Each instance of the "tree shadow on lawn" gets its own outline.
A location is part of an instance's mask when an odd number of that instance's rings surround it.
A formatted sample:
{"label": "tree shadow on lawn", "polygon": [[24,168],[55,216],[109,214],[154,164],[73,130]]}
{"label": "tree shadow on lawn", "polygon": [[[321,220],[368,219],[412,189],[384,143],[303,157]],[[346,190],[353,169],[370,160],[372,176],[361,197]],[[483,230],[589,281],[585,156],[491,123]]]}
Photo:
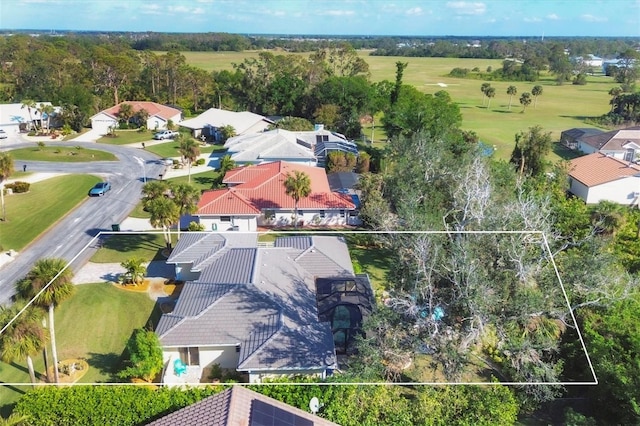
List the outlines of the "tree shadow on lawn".
{"label": "tree shadow on lawn", "polygon": [[109,376],[108,381],[112,382],[117,379],[116,375],[122,366],[122,355],[114,353],[94,353],[92,352],[88,354],[87,362],[90,367],[97,369],[101,374]]}
{"label": "tree shadow on lawn", "polygon": [[557,155],[564,160],[570,160],[574,159],[583,155],[583,154],[578,151],[575,151],[570,149],[558,142],[554,142],[552,148],[553,152]]}
{"label": "tree shadow on lawn", "polygon": [[218,174],[213,172],[211,173],[207,173],[206,172],[207,176],[193,175],[191,177],[192,181],[196,183],[201,186],[205,186],[210,188],[214,187],[212,186],[217,183],[218,178]]}
{"label": "tree shadow on lawn", "polygon": [[[102,236],[100,247],[120,252],[128,252],[143,249],[162,251],[165,247],[157,242],[157,234],[143,233],[138,234],[110,235]],[[154,259],[158,256],[157,254]]]}

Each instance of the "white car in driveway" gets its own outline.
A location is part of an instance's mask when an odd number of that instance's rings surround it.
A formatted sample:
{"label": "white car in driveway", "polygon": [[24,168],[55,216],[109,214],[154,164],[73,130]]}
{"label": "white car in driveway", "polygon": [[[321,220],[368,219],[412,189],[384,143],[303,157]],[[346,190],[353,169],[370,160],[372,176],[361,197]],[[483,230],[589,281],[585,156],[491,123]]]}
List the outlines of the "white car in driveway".
{"label": "white car in driveway", "polygon": [[156,140],[172,139],[178,136],[180,132],[177,132],[169,130],[165,130],[156,133],[153,135],[153,139]]}
{"label": "white car in driveway", "polygon": [[2,129],[0,129],[0,139],[6,139],[8,138],[8,134]]}

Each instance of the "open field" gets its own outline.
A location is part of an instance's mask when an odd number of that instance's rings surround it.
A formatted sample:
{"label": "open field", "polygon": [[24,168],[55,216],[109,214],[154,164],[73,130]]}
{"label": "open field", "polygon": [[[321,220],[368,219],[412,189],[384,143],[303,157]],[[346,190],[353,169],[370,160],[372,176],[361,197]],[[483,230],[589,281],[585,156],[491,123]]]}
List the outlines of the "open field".
{"label": "open field", "polygon": [[[97,176],[87,175],[64,175],[31,184],[30,191],[26,193],[15,194],[5,197],[7,222],[0,222],[0,245],[5,250],[13,249],[19,251],[36,238],[43,232],[74,208],[78,204],[87,199],[87,192],[93,185],[101,180]],[[50,196],[55,193],[55,197]]]}
{"label": "open field", "polygon": [[[594,127],[583,122],[585,117],[602,115],[610,109],[608,90],[618,85],[610,78],[598,75],[588,77],[588,84],[584,86],[565,85],[557,86],[552,76],[543,76],[539,82],[489,82],[496,90],[496,95],[491,101],[491,108],[483,108],[480,87],[485,80],[452,78],[446,75],[455,67],[486,70],[489,65],[494,69],[501,68],[502,60],[442,58],[381,57],[370,56],[368,51],[359,52],[370,66],[372,81],[395,80],[395,63],[399,61],[409,63],[403,74],[403,81],[427,93],[433,93],[445,89],[459,105],[463,116],[462,129],[475,131],[487,145],[496,145],[498,158],[508,159],[513,148],[515,134],[538,124],[546,131],[551,132],[554,140],[559,140],[561,131],[575,127]],[[208,71],[231,70],[234,63],[241,63],[244,58],[256,58],[259,52],[183,52],[189,64],[201,67]],[[534,85],[540,85],[544,88],[535,108],[533,104],[523,113],[518,100],[521,93],[531,90]],[[516,86],[519,92],[514,98],[512,108],[508,111],[509,95],[505,92],[510,85]],[[551,153],[551,160],[560,158],[557,154]]]}
{"label": "open field", "polygon": [[92,256],[91,261],[97,263],[119,263],[131,258],[139,258],[145,261],[158,260],[165,260],[161,253],[165,246],[164,238],[161,232],[154,233],[118,234],[109,236],[105,238],[100,249]]}

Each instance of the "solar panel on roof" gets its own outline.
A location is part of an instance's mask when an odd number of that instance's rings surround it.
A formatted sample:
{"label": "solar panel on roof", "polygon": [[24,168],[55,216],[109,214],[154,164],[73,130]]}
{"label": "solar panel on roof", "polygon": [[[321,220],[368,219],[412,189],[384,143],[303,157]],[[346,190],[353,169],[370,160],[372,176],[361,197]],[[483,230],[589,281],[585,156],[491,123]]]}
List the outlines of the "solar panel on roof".
{"label": "solar panel on roof", "polygon": [[258,400],[253,400],[252,402],[250,418],[250,426],[313,426],[313,421],[301,417],[297,415],[274,406],[266,402]]}

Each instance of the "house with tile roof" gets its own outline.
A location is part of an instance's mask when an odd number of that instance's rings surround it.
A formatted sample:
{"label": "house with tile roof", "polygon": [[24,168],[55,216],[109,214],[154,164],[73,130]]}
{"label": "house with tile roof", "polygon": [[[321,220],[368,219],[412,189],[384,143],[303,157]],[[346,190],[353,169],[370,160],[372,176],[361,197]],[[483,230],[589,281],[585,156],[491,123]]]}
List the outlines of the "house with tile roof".
{"label": "house with tile roof", "polygon": [[318,165],[323,166],[326,162],[328,154],[335,151],[350,153],[357,157],[358,153],[357,145],[353,142],[346,139],[343,135],[325,130],[323,126],[317,125],[314,131],[290,131],[282,129],[276,129],[255,134],[242,135],[229,138],[224,145],[232,159],[238,164],[258,164],[266,162],[279,161],[295,162],[312,166]]}
{"label": "house with tile roof", "polygon": [[286,226],[292,224],[295,202],[286,192],[284,185],[288,172],[300,171],[306,173],[311,179],[311,192],[309,196],[299,200],[298,207],[298,220],[302,225],[307,224],[330,226],[359,224],[355,202],[351,195],[331,191],[325,170],[322,168],[281,161],[255,165],[248,165],[228,171],[223,181],[228,188],[204,191],[200,199],[197,210],[193,215],[206,230],[221,231],[235,230],[240,231],[256,231],[258,226]]}
{"label": "house with tile roof", "polygon": [[[359,334],[362,319],[371,309],[371,289],[367,275],[355,275],[344,238],[335,236],[302,236],[280,237],[272,244],[258,244],[256,233],[184,233],[166,263],[174,266],[176,279],[186,281],[172,313],[163,313],[156,329],[162,347],[165,366],[162,382],[169,385],[200,383],[205,368],[214,364],[246,374],[251,383],[259,382],[266,377],[303,374],[325,377],[337,368],[336,344],[343,348]],[[361,299],[352,297],[355,291],[362,291]],[[319,293],[317,287],[320,279],[324,280]],[[347,284],[358,282],[360,287]]]}
{"label": "house with tile roof", "polygon": [[177,411],[166,415],[148,424],[148,426],[190,426],[194,425],[227,426],[331,426],[336,424],[323,418],[248,389],[243,386],[236,385]]}
{"label": "house with tile roof", "polygon": [[119,122],[119,116],[120,106],[124,104],[128,104],[132,106],[134,114],[143,109],[148,113],[148,118],[145,124],[146,128],[154,130],[159,129],[167,129],[167,125],[170,119],[174,124],[178,124],[182,119],[182,112],[175,108],[149,101],[125,101],[114,106],[99,112],[90,118],[92,129],[98,130],[103,135],[108,133],[110,128],[117,127]]}
{"label": "house with tile roof", "polygon": [[216,108],[211,108],[196,117],[181,122],[180,126],[190,129],[193,137],[216,142],[222,140],[222,136],[219,129],[226,126],[230,126],[234,128],[236,135],[247,135],[262,132],[275,122],[265,117],[251,112],[245,111],[239,112],[224,110]]}
{"label": "house with tile roof", "polygon": [[604,200],[626,205],[637,205],[640,201],[640,166],[624,160],[598,152],[570,160],[569,176],[570,192],[582,199],[588,204],[595,204]]}
{"label": "house with tile roof", "polygon": [[617,158],[633,162],[640,159],[640,126],[633,127],[605,132],[598,129],[588,128],[576,128],[561,132],[561,143],[570,148],[588,154],[599,152]]}

